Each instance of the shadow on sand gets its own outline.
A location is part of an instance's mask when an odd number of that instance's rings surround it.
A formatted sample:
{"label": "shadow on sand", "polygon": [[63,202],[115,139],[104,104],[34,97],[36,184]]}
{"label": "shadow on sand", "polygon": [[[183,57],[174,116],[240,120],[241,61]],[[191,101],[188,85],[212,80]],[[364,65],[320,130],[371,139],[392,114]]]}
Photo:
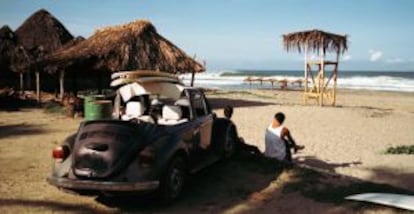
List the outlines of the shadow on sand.
{"label": "shadow on sand", "polygon": [[36,100],[28,99],[20,99],[16,97],[10,96],[2,96],[4,97],[0,97],[0,111],[6,111],[10,112],[15,111],[19,111],[24,108],[34,108],[39,107],[39,105]]}
{"label": "shadow on sand", "polygon": [[[123,212],[160,212],[165,211],[179,213],[191,211],[196,213],[205,212],[222,212],[230,210],[240,204],[251,205],[252,197],[267,198],[268,202],[255,204],[246,211],[250,212],[264,210],[271,211],[267,204],[276,199],[281,200],[292,193],[298,193],[305,198],[311,199],[318,203],[326,203],[356,211],[373,211],[383,209],[382,206],[365,203],[347,201],[343,198],[349,195],[370,192],[383,192],[405,194],[414,194],[412,192],[385,184],[378,184],[349,177],[301,167],[299,165],[287,166],[277,161],[269,159],[257,154],[248,148],[237,155],[234,159],[227,162],[220,162],[193,176],[184,193],[178,201],[168,206],[161,205],[153,198],[122,198],[100,197],[95,200],[109,207],[116,207]],[[353,164],[360,164],[359,162],[338,164],[327,163],[310,156],[309,161],[317,162],[328,171],[333,171],[333,168],[347,166]],[[278,187],[269,192],[269,187],[278,182]],[[297,198],[299,203],[304,199]]]}
{"label": "shadow on sand", "polygon": [[401,170],[399,170],[387,167],[379,167],[371,169],[370,168],[371,174],[371,175],[369,179],[370,180],[382,183],[387,183],[393,185],[400,186],[398,187],[403,187],[408,190],[412,190],[411,191],[414,196],[414,173],[409,173],[401,172]]}
{"label": "shadow on sand", "polygon": [[235,107],[233,108],[240,107],[253,107],[262,106],[273,105],[276,103],[264,102],[254,101],[238,99],[217,98],[209,98],[209,102],[211,106],[211,108],[216,109],[221,109],[228,105]]}
{"label": "shadow on sand", "polygon": [[14,125],[1,125],[0,123],[0,138],[17,137],[21,135],[33,135],[42,134],[46,132],[46,130],[40,125],[28,125],[24,123],[20,124]]}
{"label": "shadow on sand", "polygon": [[337,168],[348,167],[359,165],[363,163],[359,161],[350,162],[346,163],[329,163],[316,158],[315,156],[305,156],[303,157],[295,158],[295,162],[300,165],[309,166],[313,168],[318,168],[316,169],[324,170],[330,172],[335,172],[336,167]]}
{"label": "shadow on sand", "polygon": [[167,207],[161,205],[156,201],[155,197],[143,197],[139,198],[125,197],[120,198],[102,197],[97,198],[98,202],[111,207],[117,207],[124,211],[131,212],[155,212],[159,211],[178,212],[185,212],[191,210],[198,212],[214,212],[231,207],[247,199],[252,193],[260,191],[265,188],[283,172],[284,168],[279,162],[248,153],[241,153],[231,160],[220,162],[190,177],[188,185],[180,199]]}
{"label": "shadow on sand", "polygon": [[[307,157],[302,161],[297,162],[303,166],[311,166],[311,168],[305,167],[297,171],[291,179],[292,182],[288,182],[282,189],[283,194],[298,192],[303,196],[307,198],[310,198],[318,202],[335,204],[348,207],[354,210],[363,211],[369,210],[374,211],[379,209],[384,206],[367,203],[346,201],[344,198],[353,194],[368,193],[388,193],[414,195],[414,192],[412,188],[402,188],[390,185],[390,182],[381,182],[380,178],[386,175],[390,176],[400,182],[404,182],[407,184],[411,184],[414,178],[414,174],[404,174],[404,175],[393,173],[394,169],[371,169],[372,174],[371,178],[364,180],[344,175],[336,174],[334,173],[336,168],[341,167],[349,167],[349,166],[361,164],[361,162],[339,163],[328,163],[311,156],[312,157]],[[393,208],[394,212],[400,209]]]}
{"label": "shadow on sand", "polygon": [[50,212],[50,210],[61,212],[87,213],[103,213],[103,212],[88,205],[76,204],[70,204],[62,202],[52,201],[29,200],[27,199],[0,199],[0,207],[6,208],[17,207],[24,207],[25,212],[34,212],[34,209],[39,209],[39,213],[47,211]]}

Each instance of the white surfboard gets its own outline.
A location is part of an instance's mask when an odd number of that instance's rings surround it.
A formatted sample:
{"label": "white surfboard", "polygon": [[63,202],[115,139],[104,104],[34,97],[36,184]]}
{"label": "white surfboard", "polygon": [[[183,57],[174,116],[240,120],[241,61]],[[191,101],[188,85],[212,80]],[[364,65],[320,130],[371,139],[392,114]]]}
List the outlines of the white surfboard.
{"label": "white surfboard", "polygon": [[114,73],[111,75],[111,79],[124,78],[129,76],[130,77],[144,77],[148,76],[152,77],[157,76],[166,77],[177,78],[177,76],[173,74],[165,72],[158,71],[142,70],[137,70],[135,71],[121,71]]}
{"label": "white surfboard", "polygon": [[414,211],[414,196],[412,195],[393,194],[387,193],[362,193],[364,194],[359,194],[348,196],[344,199],[351,200],[369,202],[379,204],[390,206],[403,209]]}
{"label": "white surfboard", "polygon": [[166,82],[183,85],[183,84],[180,79],[176,76],[168,73],[163,72],[147,71],[126,71],[122,72],[118,72],[111,75],[112,80],[110,86],[113,87],[124,85],[130,83],[136,82],[141,84],[150,83],[159,83]]}

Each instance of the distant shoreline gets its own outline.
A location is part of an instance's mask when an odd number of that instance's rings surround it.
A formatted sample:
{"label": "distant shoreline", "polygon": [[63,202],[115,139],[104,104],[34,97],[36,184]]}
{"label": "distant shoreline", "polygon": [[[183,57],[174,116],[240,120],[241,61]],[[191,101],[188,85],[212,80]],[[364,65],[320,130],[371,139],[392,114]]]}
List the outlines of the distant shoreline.
{"label": "distant shoreline", "polygon": [[[280,88],[280,81],[287,81],[287,88],[294,89],[300,89],[298,81],[304,81],[304,76],[303,71],[275,71],[245,70],[224,70],[222,71],[209,71],[196,74],[195,79],[195,86],[232,90],[243,90],[253,88],[271,88],[272,86],[269,79],[273,79],[273,88]],[[362,89],[382,91],[395,91],[414,92],[414,72],[392,72],[372,71],[368,72],[360,71],[355,71],[349,72],[343,71],[339,71],[338,76],[338,89]],[[185,74],[180,76],[186,84],[190,84],[191,74]],[[250,83],[245,81],[248,77],[255,79],[263,79],[263,83],[257,80]],[[331,76],[329,71],[326,74],[327,77]],[[307,79],[311,82],[311,76]],[[297,84],[291,84],[295,82]]]}

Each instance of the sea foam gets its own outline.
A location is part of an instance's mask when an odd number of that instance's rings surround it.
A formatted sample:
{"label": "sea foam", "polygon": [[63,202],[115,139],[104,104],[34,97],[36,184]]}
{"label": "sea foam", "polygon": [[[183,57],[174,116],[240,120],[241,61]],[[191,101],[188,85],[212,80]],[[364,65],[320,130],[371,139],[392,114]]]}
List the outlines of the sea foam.
{"label": "sea foam", "polygon": [[[374,90],[391,91],[414,92],[414,72],[356,72],[346,71],[344,72],[339,72],[338,81],[338,88],[351,89],[361,89]],[[207,72],[196,74],[195,79],[195,86],[202,87],[224,89],[229,89],[242,90],[251,87],[248,83],[243,81],[248,77],[268,79],[287,80],[290,82],[300,79],[304,79],[303,75],[303,71],[207,71]],[[187,74],[179,76],[185,84],[190,84],[191,74]],[[270,88],[271,86],[269,82],[264,82],[262,86],[257,82],[251,84],[256,88],[264,87],[265,88]],[[299,88],[298,84],[289,84],[288,87],[295,88]]]}

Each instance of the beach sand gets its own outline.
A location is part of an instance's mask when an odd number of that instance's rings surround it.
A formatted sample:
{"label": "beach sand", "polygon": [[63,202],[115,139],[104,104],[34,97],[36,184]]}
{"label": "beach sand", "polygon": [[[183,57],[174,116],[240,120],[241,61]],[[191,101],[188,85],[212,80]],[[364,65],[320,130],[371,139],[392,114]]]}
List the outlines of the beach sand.
{"label": "beach sand", "polygon": [[[337,107],[319,107],[314,100],[310,100],[309,105],[304,105],[302,91],[288,91],[254,90],[243,93],[226,93],[226,98],[220,101],[220,92],[210,95],[215,105],[220,109],[228,100],[227,104],[235,103],[235,111],[232,119],[237,125],[240,136],[244,138],[247,143],[256,146],[264,152],[264,131],[269,125],[275,113],[280,111],[286,114],[285,126],[289,128],[297,143],[305,146],[306,148],[294,156],[295,162],[299,164],[370,181],[389,184],[414,191],[414,155],[399,155],[383,154],[388,147],[400,145],[414,145],[414,93],[406,93],[352,90],[340,90],[337,100]],[[222,111],[218,110],[217,114],[222,115]],[[233,98],[240,102],[231,101]]]}
{"label": "beach sand", "polygon": [[[410,193],[403,190],[414,190],[414,155],[387,155],[383,152],[391,145],[414,145],[414,95],[407,93],[377,92],[369,91],[340,91],[338,98],[338,107],[321,107],[314,105],[303,105],[301,91],[267,91],[257,90],[244,92],[230,92],[222,91],[208,92],[207,96],[218,115],[222,115],[222,108],[230,103],[236,108],[232,119],[237,126],[239,134],[246,142],[263,150],[264,130],[269,124],[275,112],[282,111],[287,115],[285,123],[298,143],[307,147],[294,157],[297,164],[306,168],[296,166],[290,169],[254,156],[242,156],[226,162],[220,162],[192,177],[187,189],[180,200],[167,207],[149,205],[133,201],[131,206],[128,201],[120,208],[104,202],[98,198],[77,196],[60,191],[44,181],[52,169],[51,150],[70,134],[75,132],[81,119],[72,119],[57,115],[44,113],[42,109],[23,108],[19,110],[9,111],[0,110],[0,191],[0,213],[76,213],[83,212],[106,213],[110,212],[149,213],[159,212],[164,213],[312,213],[398,213],[402,211],[381,206],[343,200],[346,195],[370,191]],[[307,167],[322,171],[317,173]],[[399,188],[382,184],[390,184]]]}

